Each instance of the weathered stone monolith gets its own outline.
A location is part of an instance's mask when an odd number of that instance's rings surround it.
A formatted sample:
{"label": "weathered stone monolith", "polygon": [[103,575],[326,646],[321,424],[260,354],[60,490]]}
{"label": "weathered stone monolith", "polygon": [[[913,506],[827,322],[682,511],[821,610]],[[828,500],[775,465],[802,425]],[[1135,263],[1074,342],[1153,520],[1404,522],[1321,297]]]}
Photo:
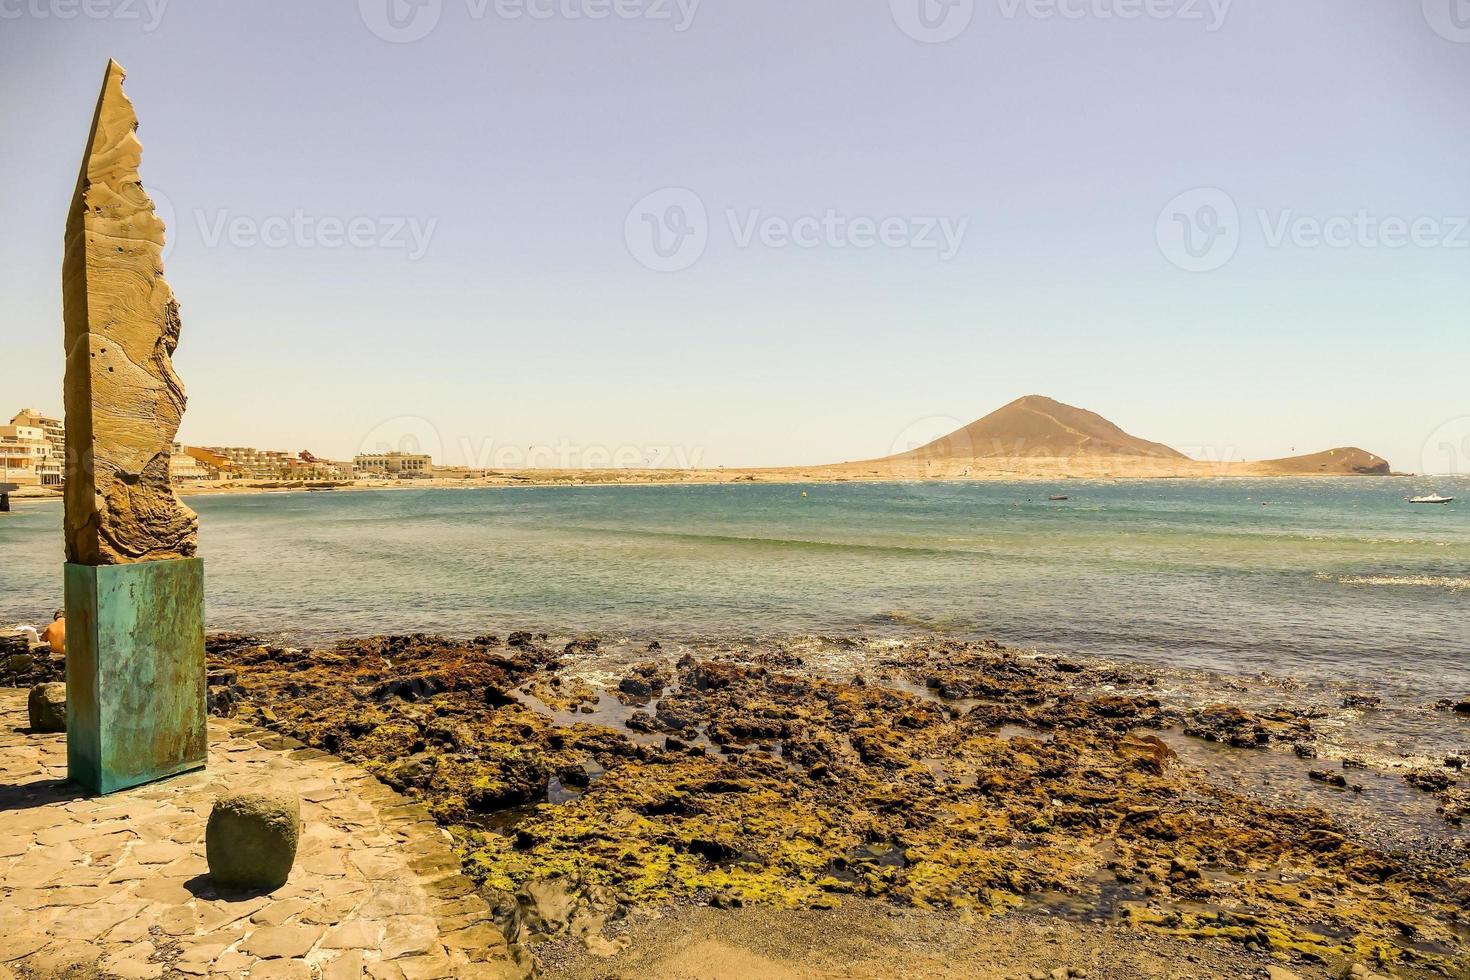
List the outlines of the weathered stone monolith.
{"label": "weathered stone monolith", "polygon": [[185,408],[185,392],[170,362],[181,332],[178,304],[163,274],[164,225],[144,190],[139,173],[141,150],[133,106],[121,88],[125,72],[113,61],[108,66],[67,224],[63,280],[67,362],[65,396],[68,448],[65,489],[67,557],[71,563],[97,566],[195,556],[197,517],[174,495],[169,476],[169,454]]}
{"label": "weathered stone monolith", "polygon": [[206,750],[202,564],[195,557],[197,518],[174,494],[169,477],[169,454],[185,407],[185,393],[170,360],[181,333],[178,305],[163,273],[164,226],[140,183],[141,150],[133,106],[122,90],[123,69],[108,63],[67,224],[63,276],[66,361],[65,397],[67,436],[65,507],[69,775],[102,794],[204,766]]}

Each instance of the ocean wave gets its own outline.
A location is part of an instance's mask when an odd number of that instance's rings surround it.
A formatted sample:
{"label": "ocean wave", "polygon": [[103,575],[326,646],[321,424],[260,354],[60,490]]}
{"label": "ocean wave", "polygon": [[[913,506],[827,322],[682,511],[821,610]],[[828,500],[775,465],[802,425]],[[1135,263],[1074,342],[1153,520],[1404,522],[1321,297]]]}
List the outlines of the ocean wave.
{"label": "ocean wave", "polygon": [[1470,591],[1470,578],[1445,576],[1405,575],[1336,576],[1320,573],[1315,577],[1321,581],[1334,582],[1338,584],[1357,586],[1423,587],[1444,589],[1453,592]]}

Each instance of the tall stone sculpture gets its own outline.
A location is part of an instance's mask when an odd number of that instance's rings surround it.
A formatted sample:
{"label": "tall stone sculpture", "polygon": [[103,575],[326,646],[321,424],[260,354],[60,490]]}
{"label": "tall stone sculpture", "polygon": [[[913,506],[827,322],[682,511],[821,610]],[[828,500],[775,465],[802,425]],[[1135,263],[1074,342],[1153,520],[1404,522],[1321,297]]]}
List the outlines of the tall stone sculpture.
{"label": "tall stone sculpture", "polygon": [[163,275],[164,226],[141,184],[137,117],[122,88],[124,69],[108,63],[67,224],[63,276],[66,359],[65,402],[68,437],[65,496],[68,723],[68,766],[71,779],[102,794],[204,766],[207,753],[202,564],[196,556],[197,517],[174,495],[169,476],[169,456],[187,399],[170,360],[181,333],[178,305]]}

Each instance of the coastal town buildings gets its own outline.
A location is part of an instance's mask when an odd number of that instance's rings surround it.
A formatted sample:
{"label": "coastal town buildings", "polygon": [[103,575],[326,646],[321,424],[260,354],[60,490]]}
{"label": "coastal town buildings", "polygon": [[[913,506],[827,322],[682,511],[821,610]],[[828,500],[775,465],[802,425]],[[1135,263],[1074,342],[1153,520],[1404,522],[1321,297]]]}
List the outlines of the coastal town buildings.
{"label": "coastal town buildings", "polygon": [[[288,479],[335,482],[351,480],[351,468],[348,464],[313,458],[298,458],[291,461],[288,470]],[[301,454],[307,457],[311,454]]]}
{"label": "coastal town buildings", "polygon": [[46,438],[52,449],[52,455],[58,460],[65,460],[65,428],[62,420],[44,416],[35,409],[25,408],[13,417],[10,424],[37,427],[43,430]]}
{"label": "coastal town buildings", "polygon": [[[180,452],[192,459],[192,464],[180,464],[182,470],[189,471],[196,468],[208,474],[207,479],[214,480],[223,480],[232,478],[236,472],[233,464],[225,457],[206,449],[190,446],[179,446]],[[175,452],[175,462],[180,453]]]}
{"label": "coastal town buildings", "polygon": [[350,478],[348,466],[317,458],[307,451],[294,456],[285,452],[244,447],[196,447],[190,447],[187,451],[196,461],[219,472],[223,478],[257,481],[342,481]]}
{"label": "coastal town buildings", "polygon": [[24,486],[40,485],[40,470],[50,455],[50,448],[42,430],[28,426],[7,425],[0,427],[0,482]]}
{"label": "coastal town buildings", "polygon": [[61,421],[43,416],[34,409],[23,409],[13,417],[9,425],[0,426],[0,482],[26,486],[56,486],[61,483],[65,456],[65,442],[64,427]]}
{"label": "coastal town buildings", "polygon": [[[353,479],[355,464],[325,460],[305,451],[296,454],[250,447],[195,446],[173,443],[169,464],[170,480],[178,485],[231,480],[269,482],[295,481],[308,482],[341,482]],[[8,425],[0,425],[0,482],[22,486],[60,486],[63,481],[66,442],[64,422],[27,407],[14,415]],[[433,471],[431,458],[388,454],[373,472],[379,475],[426,475]]]}
{"label": "coastal town buildings", "polygon": [[284,480],[290,456],[283,452],[241,447],[205,446],[204,451],[223,461],[223,469],[228,469],[232,478],[255,480]]}
{"label": "coastal town buildings", "polygon": [[362,454],[355,457],[353,463],[353,476],[357,479],[385,478],[390,479],[424,479],[432,476],[434,468],[432,457],[428,455],[391,452],[380,454]]}
{"label": "coastal town buildings", "polygon": [[202,462],[193,455],[191,450],[178,443],[173,443],[169,463],[170,480],[175,484],[195,483],[221,479],[221,471]]}

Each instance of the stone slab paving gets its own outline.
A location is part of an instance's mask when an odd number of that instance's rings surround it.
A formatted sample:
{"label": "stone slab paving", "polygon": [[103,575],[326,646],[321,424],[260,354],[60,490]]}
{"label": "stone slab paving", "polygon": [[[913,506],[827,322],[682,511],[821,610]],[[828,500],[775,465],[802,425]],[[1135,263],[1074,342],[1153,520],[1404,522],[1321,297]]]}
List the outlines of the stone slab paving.
{"label": "stone slab paving", "polygon": [[[0,690],[0,980],[61,974],[77,965],[76,975],[133,978],[224,976],[258,978],[427,980],[431,978],[521,978],[485,903],[462,874],[444,833],[425,812],[353,766],[289,739],[239,723],[211,719],[208,769],[102,798],[88,798],[66,781],[65,736],[29,733],[25,691]],[[220,894],[206,875],[205,826],[215,795],[261,788],[300,795],[304,830],[290,881],[269,894]]]}

